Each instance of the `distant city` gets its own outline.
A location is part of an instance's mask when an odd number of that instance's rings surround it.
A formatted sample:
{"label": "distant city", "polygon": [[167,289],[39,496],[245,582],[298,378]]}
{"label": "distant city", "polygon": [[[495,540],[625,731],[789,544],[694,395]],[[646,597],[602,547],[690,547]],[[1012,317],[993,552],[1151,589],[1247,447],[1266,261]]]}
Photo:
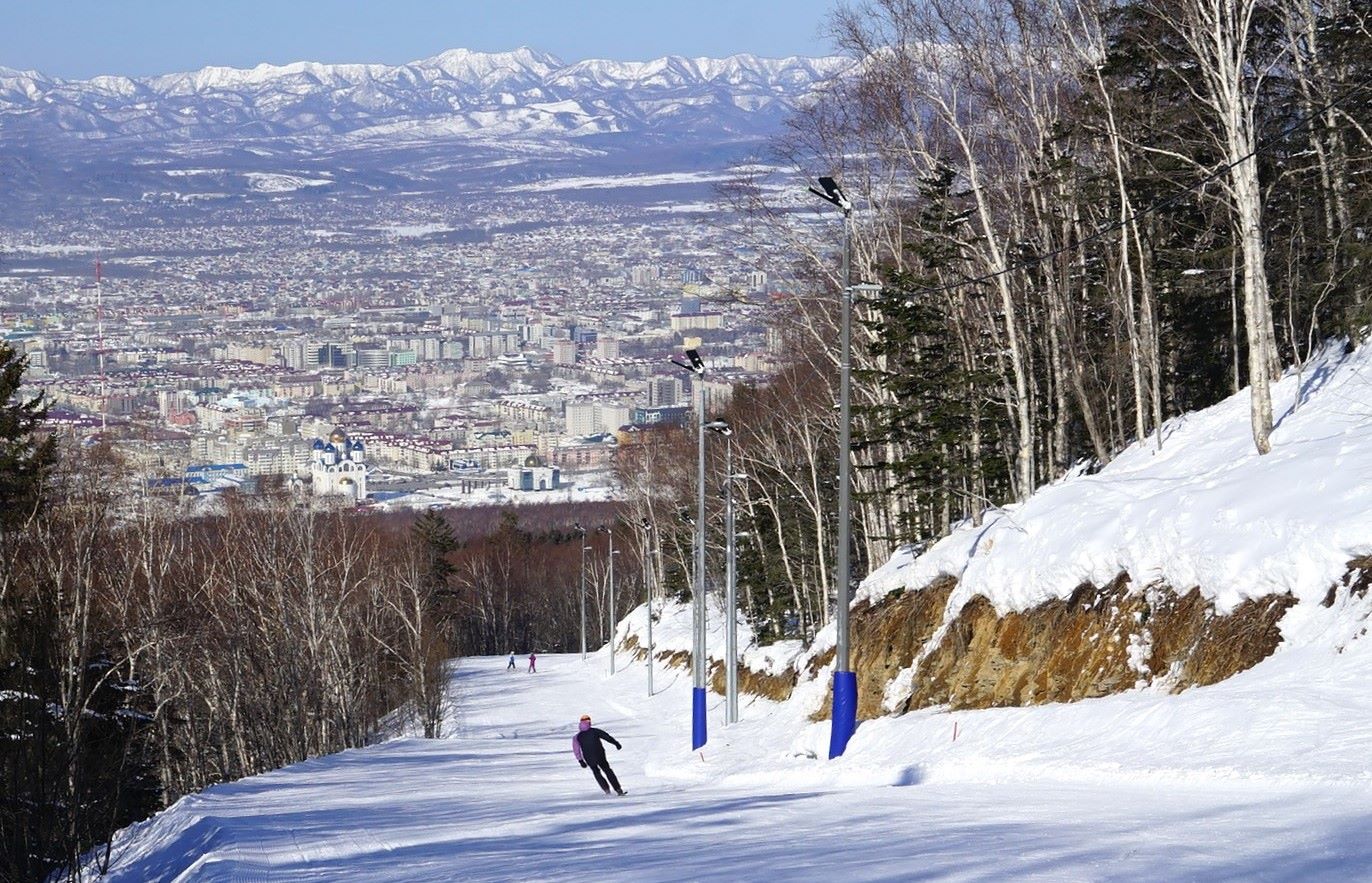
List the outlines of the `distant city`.
{"label": "distant city", "polygon": [[[609,469],[616,449],[688,419],[691,380],[667,361],[672,352],[701,346],[712,368],[706,397],[717,402],[737,383],[767,374],[777,353],[765,323],[778,289],[722,216],[630,204],[608,205],[535,193],[482,209],[414,196],[368,200],[292,199],[282,196],[230,201],[211,212],[164,198],[101,207],[52,222],[41,234],[5,232],[0,240],[0,326],[8,343],[28,355],[30,384],[49,396],[51,425],[72,436],[109,438],[159,492],[198,495],[281,480],[366,505],[435,506],[545,496],[602,499],[611,492]],[[361,481],[339,481],[337,466],[354,458],[363,463]]]}
{"label": "distant city", "polygon": [[789,264],[757,248],[718,186],[738,178],[789,192],[780,168],[760,160],[788,113],[848,63],[842,59],[666,58],[644,63],[589,62],[569,66],[524,48],[492,55],[458,50],[400,67],[298,64],[241,71],[219,68],[157,78],[66,81],[0,67],[0,336],[28,357],[28,384],[48,397],[51,426],[76,439],[106,438],[152,489],[195,497],[281,484],[358,505],[418,507],[531,499],[600,500],[612,496],[614,451],[686,421],[699,397],[668,357],[699,346],[711,367],[706,398],[716,404],[737,384],[774,371],[778,347],[766,330]]}

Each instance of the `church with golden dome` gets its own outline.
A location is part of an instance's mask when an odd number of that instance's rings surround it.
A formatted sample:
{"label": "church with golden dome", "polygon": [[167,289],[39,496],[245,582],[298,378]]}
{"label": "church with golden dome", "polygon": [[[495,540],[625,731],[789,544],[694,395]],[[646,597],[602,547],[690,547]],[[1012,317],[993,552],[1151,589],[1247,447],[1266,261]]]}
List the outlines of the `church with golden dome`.
{"label": "church with golden dome", "polygon": [[561,476],[559,467],[548,466],[536,453],[529,455],[522,466],[511,467],[507,469],[507,487],[512,490],[537,491],[553,490],[561,487]]}
{"label": "church with golden dome", "polygon": [[313,494],[317,496],[343,496],[356,503],[366,498],[367,469],[364,444],[359,440],[351,440],[341,428],[335,428],[327,442],[317,438],[312,447],[310,470]]}

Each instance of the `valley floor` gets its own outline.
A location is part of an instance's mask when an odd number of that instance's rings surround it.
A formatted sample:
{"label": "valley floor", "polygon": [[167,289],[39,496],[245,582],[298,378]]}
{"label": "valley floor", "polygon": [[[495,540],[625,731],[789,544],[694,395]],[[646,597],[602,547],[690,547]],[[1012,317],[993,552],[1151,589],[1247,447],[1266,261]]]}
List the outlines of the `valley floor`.
{"label": "valley floor", "polygon": [[[1083,747],[1076,765],[1064,732],[1085,746],[1118,742],[1122,714],[1145,720],[1215,687],[1173,697],[1140,694],[1049,708],[912,715],[863,725],[840,761],[822,760],[828,723],[811,724],[794,705],[744,701],[741,723],[723,728],[721,698],[711,694],[711,739],[703,752],[689,752],[689,673],[659,667],[656,695],[649,699],[643,662],[610,678],[604,650],[584,662],[576,655],[542,657],[538,674],[506,673],[504,658],[463,659],[452,676],[455,710],[447,739],[405,739],[315,760],[204,792],[121,834],[115,844],[110,881],[771,880],[1292,880],[1372,878],[1372,788],[1364,771],[1338,768],[1320,776],[1318,757],[1271,775],[1209,762],[1214,743],[1173,746],[1164,771],[1141,745],[1112,761]],[[630,796],[605,798],[570,753],[570,739],[583,712],[625,745],[609,757]],[[1332,751],[1345,760],[1362,754],[1367,728],[1337,738]]]}

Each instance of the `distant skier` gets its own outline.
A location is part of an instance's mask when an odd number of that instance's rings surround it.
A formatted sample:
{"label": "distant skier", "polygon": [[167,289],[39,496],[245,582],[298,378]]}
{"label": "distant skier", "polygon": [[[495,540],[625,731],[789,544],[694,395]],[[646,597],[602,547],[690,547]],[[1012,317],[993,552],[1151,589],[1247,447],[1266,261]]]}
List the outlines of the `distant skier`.
{"label": "distant skier", "polygon": [[508,664],[507,667],[507,671],[515,671],[516,669],[515,654],[512,650],[509,654]]}
{"label": "distant skier", "polygon": [[583,768],[589,767],[603,791],[608,795],[612,787],[620,797],[626,794],[608,763],[602,742],[613,744],[618,751],[623,748],[619,742],[602,730],[592,727],[590,715],[582,715],[579,724],[579,731],[573,738],[573,754]]}
{"label": "distant skier", "polygon": [[536,673],[536,656],[534,652],[531,652],[529,656],[529,662],[528,673]]}

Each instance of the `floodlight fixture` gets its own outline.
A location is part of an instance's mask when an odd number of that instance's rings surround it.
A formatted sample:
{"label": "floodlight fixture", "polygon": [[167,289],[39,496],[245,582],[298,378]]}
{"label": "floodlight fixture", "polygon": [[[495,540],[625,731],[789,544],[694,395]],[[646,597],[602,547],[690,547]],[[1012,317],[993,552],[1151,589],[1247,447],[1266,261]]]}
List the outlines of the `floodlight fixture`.
{"label": "floodlight fixture", "polygon": [[817,179],[821,188],[809,187],[810,192],[839,208],[846,214],[850,213],[852,209],[851,203],[836,180],[830,176],[822,176]]}
{"label": "floodlight fixture", "polygon": [[706,366],[698,351],[694,349],[689,349],[684,351],[685,361],[680,360],[674,357],[669,359],[671,363],[684,370],[697,376],[704,376]]}

